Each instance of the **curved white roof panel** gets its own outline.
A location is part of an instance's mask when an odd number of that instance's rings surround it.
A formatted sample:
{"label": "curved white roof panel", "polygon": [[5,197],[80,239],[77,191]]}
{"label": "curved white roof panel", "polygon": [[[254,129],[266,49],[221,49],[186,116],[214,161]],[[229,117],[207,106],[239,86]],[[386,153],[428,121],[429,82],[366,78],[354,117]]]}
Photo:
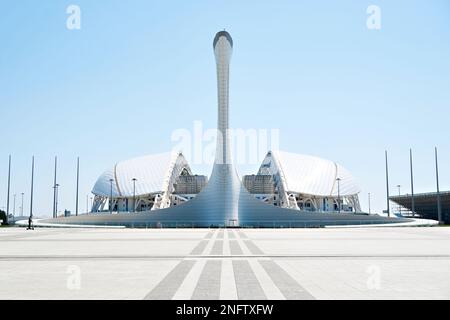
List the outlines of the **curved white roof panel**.
{"label": "curved white roof panel", "polygon": [[190,169],[184,157],[181,153],[169,153],[149,155],[131,159],[117,163],[114,168],[106,171],[98,178],[92,190],[92,194],[109,197],[111,190],[111,184],[110,179],[114,179],[113,186],[113,197],[129,197],[133,196],[133,183],[132,179],[136,177],[136,196],[157,193],[164,190],[164,183],[171,177],[173,168],[178,161],[190,171]]}
{"label": "curved white roof panel", "polygon": [[346,196],[355,195],[361,191],[352,175],[344,168],[340,165],[332,161],[312,156],[278,151],[274,151],[268,153],[260,169],[260,173],[265,168],[271,168],[272,174],[278,171],[282,180],[285,185],[285,190],[289,192],[301,193],[310,195],[325,196],[338,196],[338,188],[336,179],[340,177],[340,196]]}

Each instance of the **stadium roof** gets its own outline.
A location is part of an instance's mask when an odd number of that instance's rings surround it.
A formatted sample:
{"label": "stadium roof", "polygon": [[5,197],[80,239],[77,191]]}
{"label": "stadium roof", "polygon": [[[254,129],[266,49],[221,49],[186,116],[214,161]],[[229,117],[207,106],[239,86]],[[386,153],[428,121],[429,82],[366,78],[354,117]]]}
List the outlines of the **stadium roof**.
{"label": "stadium roof", "polygon": [[338,187],[336,179],[340,177],[339,189],[341,196],[350,196],[359,193],[360,189],[352,175],[344,168],[338,164],[332,161],[312,156],[285,152],[277,151],[272,151],[267,154],[259,171],[259,174],[267,174],[267,169],[273,173],[279,172],[281,178],[285,184],[285,191],[311,195],[324,196],[338,196]]}
{"label": "stadium roof", "polygon": [[[437,192],[431,192],[429,193],[419,193],[414,195],[415,213],[423,218],[438,220],[437,205]],[[446,223],[450,223],[450,191],[440,191],[440,197],[442,214],[442,218]],[[390,196],[389,199],[409,210],[412,210],[412,198],[410,194],[395,196]]]}
{"label": "stadium roof", "polygon": [[172,153],[164,153],[139,157],[117,163],[113,168],[106,171],[98,178],[93,188],[92,193],[101,196],[110,197],[111,189],[111,184],[110,179],[114,179],[113,186],[113,197],[129,197],[133,196],[133,178],[136,178],[136,196],[149,194],[158,193],[164,190],[173,173],[174,167],[185,167],[191,175],[191,171],[187,162],[183,155],[179,152]]}

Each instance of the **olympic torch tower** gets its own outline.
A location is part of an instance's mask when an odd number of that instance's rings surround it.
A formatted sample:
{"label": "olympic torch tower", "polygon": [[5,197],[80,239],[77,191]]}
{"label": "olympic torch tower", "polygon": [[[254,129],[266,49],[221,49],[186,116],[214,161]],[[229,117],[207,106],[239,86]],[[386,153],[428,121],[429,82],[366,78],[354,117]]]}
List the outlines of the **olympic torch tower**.
{"label": "olympic torch tower", "polygon": [[214,39],[213,45],[216,62],[217,78],[218,110],[217,139],[216,159],[215,164],[231,164],[230,142],[229,129],[229,68],[232,52],[233,42],[230,34],[225,31],[222,31],[217,33]]}
{"label": "olympic torch tower", "polygon": [[208,195],[209,200],[215,204],[209,207],[210,213],[210,217],[224,221],[226,225],[231,226],[238,225],[238,200],[241,188],[241,184],[235,168],[232,163],[230,134],[229,129],[229,69],[233,46],[233,41],[229,33],[225,31],[217,32],[213,42],[213,45],[216,63],[217,79],[218,109],[217,140],[215,161],[210,180],[205,190]]}

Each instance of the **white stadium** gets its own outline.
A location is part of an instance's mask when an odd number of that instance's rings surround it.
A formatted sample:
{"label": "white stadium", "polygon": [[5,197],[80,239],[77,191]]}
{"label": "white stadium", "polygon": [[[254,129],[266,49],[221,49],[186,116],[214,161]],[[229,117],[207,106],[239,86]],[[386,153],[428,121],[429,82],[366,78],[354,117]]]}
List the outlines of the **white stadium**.
{"label": "white stadium", "polygon": [[[243,175],[242,182],[248,191],[261,201],[276,206],[304,211],[324,212],[331,211],[337,211],[360,212],[360,207],[358,197],[360,190],[353,177],[345,168],[334,162],[324,159],[311,156],[278,151],[267,153],[256,175]],[[179,205],[194,198],[203,188],[207,184],[208,180],[206,176],[193,174],[189,165],[181,152],[151,155],[135,158],[117,163],[114,167],[104,172],[97,180],[92,191],[95,196],[91,212],[137,212],[161,209]]]}
{"label": "white stadium", "polygon": [[[139,157],[117,163],[113,168],[106,171],[98,178],[93,188],[92,192],[95,196],[91,212],[109,211],[122,212],[145,211],[166,208],[187,201],[196,195],[206,183],[206,176],[194,176],[184,156],[180,152],[170,153],[158,154]],[[186,190],[187,183],[194,189]]]}

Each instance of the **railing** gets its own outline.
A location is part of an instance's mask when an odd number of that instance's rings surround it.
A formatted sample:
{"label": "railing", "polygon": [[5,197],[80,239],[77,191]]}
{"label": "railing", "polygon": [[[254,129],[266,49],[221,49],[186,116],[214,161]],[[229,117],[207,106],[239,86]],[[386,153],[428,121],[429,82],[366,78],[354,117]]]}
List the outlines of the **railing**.
{"label": "railing", "polygon": [[[278,229],[311,228],[323,228],[326,226],[346,226],[384,224],[388,224],[388,221],[370,220],[348,220],[338,221],[316,220],[306,220],[304,221],[267,221],[259,222],[257,221],[240,223],[240,226],[234,226],[221,222],[212,223],[207,226],[203,223],[186,221],[174,221],[152,222],[131,222],[109,221],[100,224],[105,225],[125,226],[133,228],[181,228],[205,228],[209,229],[222,228],[256,228],[261,229],[265,228]],[[97,225],[100,223],[92,223]]]}

